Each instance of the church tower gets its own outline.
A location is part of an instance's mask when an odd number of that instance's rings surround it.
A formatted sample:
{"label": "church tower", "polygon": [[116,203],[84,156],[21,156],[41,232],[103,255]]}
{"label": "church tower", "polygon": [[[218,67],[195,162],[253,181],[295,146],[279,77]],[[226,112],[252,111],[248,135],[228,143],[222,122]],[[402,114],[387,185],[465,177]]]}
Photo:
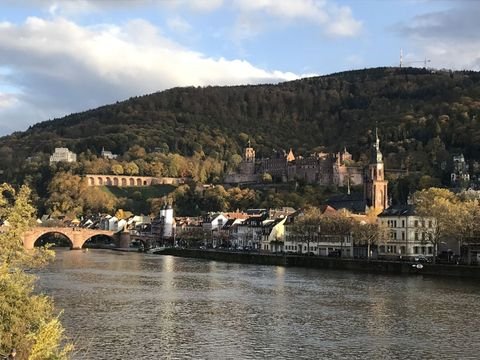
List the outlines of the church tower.
{"label": "church tower", "polygon": [[372,148],[371,152],[370,161],[367,172],[364,189],[364,195],[366,203],[377,215],[383,211],[384,209],[388,207],[388,191],[387,187],[388,183],[384,178],[384,166],[382,153],[380,151],[380,142],[377,127],[375,133],[375,143]]}
{"label": "church tower", "polygon": [[255,151],[251,146],[250,140],[248,141],[248,145],[245,149],[244,160],[245,162],[254,163],[255,161]]}

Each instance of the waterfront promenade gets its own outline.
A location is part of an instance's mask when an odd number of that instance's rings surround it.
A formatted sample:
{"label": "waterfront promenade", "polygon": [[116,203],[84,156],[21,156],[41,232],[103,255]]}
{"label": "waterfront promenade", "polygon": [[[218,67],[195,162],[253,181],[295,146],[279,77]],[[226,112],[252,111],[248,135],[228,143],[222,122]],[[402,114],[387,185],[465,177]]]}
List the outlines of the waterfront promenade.
{"label": "waterfront promenade", "polygon": [[409,261],[394,261],[382,260],[341,258],[314,256],[304,256],[289,254],[271,254],[251,252],[239,252],[212,250],[192,249],[169,248],[162,251],[161,254],[182,257],[248,264],[269,265],[292,267],[299,267],[323,269],[342,270],[358,271],[374,273],[384,273],[402,275],[415,275],[420,274],[434,276],[449,276],[471,278],[480,278],[480,266],[472,266],[448,264],[422,264]]}

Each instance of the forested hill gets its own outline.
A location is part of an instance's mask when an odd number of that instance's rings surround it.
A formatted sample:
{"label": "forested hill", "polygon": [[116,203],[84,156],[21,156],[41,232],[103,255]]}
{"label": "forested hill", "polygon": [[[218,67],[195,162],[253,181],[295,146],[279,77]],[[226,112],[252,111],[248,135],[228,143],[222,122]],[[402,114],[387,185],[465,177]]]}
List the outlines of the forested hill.
{"label": "forested hill", "polygon": [[104,148],[121,155],[134,145],[139,145],[149,151],[161,151],[190,156],[196,153],[228,162],[234,154],[240,154],[249,137],[260,155],[269,156],[273,149],[293,149],[296,154],[305,154],[322,145],[328,150],[337,150],[346,146],[356,159],[366,153],[371,137],[371,130],[377,123],[382,143],[382,150],[390,168],[407,167],[432,173],[443,163],[448,163],[451,153],[463,152],[467,159],[480,159],[480,72],[466,72],[433,71],[415,68],[374,68],[309,78],[273,85],[177,88],[134,98],[118,103],[40,123],[21,133],[16,133],[0,139],[0,160],[5,164],[40,153],[51,153],[55,147],[66,146],[77,153],[85,152],[98,153]]}

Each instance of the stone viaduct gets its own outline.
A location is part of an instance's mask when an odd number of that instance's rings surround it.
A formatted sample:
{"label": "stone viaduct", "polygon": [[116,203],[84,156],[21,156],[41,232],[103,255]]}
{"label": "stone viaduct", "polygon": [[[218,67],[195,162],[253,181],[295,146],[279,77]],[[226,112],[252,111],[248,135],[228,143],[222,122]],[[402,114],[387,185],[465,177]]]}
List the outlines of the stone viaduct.
{"label": "stone viaduct", "polygon": [[108,236],[113,239],[115,243],[117,243],[119,247],[128,247],[130,243],[130,235],[128,232],[122,233],[114,233],[113,231],[88,229],[72,227],[36,227],[26,232],[23,236],[23,244],[26,250],[33,249],[36,241],[42,236],[49,233],[58,233],[63,235],[68,238],[71,243],[71,249],[81,249],[85,242],[92,237],[98,235],[103,235]]}
{"label": "stone viaduct", "polygon": [[118,175],[85,174],[89,186],[104,186],[102,185],[111,186],[125,187],[142,186],[148,186],[162,184],[178,185],[185,182],[185,178],[154,177],[136,176]]}

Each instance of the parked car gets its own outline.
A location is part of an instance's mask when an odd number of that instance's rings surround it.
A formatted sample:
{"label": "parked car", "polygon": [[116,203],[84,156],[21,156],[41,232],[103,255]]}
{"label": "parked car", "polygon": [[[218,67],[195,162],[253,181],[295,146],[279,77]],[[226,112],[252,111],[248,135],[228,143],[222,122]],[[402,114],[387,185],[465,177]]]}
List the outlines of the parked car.
{"label": "parked car", "polygon": [[416,262],[425,263],[429,263],[433,260],[430,258],[422,255],[418,255],[414,257],[414,261]]}
{"label": "parked car", "polygon": [[331,251],[328,253],[328,257],[341,257],[341,250],[337,250],[339,249]]}

